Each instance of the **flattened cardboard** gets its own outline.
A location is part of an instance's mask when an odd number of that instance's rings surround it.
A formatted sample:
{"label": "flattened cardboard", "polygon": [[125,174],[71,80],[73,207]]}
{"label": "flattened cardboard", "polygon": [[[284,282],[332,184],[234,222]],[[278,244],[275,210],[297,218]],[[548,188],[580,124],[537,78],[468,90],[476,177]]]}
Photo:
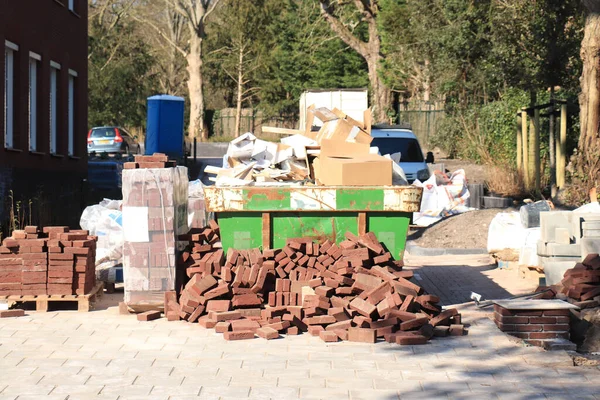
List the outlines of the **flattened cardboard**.
{"label": "flattened cardboard", "polygon": [[315,171],[318,180],[322,185],[331,186],[388,186],[392,184],[392,161],[378,155],[368,154],[354,157],[333,157],[321,156],[319,161],[315,167]]}

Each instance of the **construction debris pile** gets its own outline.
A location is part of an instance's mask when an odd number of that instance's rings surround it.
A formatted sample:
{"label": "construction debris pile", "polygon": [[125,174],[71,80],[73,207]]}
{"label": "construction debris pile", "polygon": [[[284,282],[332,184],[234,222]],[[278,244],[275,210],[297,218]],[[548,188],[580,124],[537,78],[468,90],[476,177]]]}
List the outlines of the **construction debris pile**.
{"label": "construction debris pile", "polygon": [[556,297],[568,301],[582,309],[600,307],[600,256],[597,254],[589,254],[584,260],[565,272],[564,277],[560,283],[549,287],[556,293]]}
{"label": "construction debris pile", "polygon": [[[331,110],[324,108],[309,108],[307,121],[305,129],[299,130],[271,128],[263,127],[263,131],[291,135],[281,139],[280,144],[259,139],[251,133],[247,133],[230,142],[224,161],[224,168],[209,166],[205,168],[205,173],[217,175],[212,180],[219,186],[302,184],[366,186],[401,184],[406,184],[401,168],[392,161],[392,155],[380,156],[378,148],[370,148],[371,138],[371,117],[368,109],[364,114],[363,122],[356,121],[337,109]],[[320,119],[324,123],[318,131],[312,130],[314,118]]]}
{"label": "construction debris pile", "polygon": [[11,237],[4,239],[0,248],[0,295],[8,296],[35,295],[83,295],[91,292],[95,285],[95,254],[97,237],[89,235],[89,231],[81,230],[71,230],[64,226],[44,227],[41,232],[37,226],[28,226],[23,230],[14,230]]}
{"label": "construction debris pile", "polygon": [[224,334],[226,340],[250,339],[258,336],[267,339],[277,338],[282,333],[295,335],[305,331],[328,342],[343,340],[374,343],[378,337],[391,343],[406,344],[425,344],[432,336],[463,335],[464,331],[460,315],[456,309],[441,310],[438,296],[424,294],[422,288],[411,282],[412,272],[403,270],[403,263],[395,260],[371,232],[360,236],[347,233],[346,239],[338,245],[327,240],[317,243],[309,238],[288,239],[284,249],[229,250],[224,254],[220,241],[218,225],[212,220],[209,227],[180,236],[180,240],[188,241],[189,245],[179,261],[178,268],[185,271],[190,279],[181,291],[178,302],[176,292],[168,292],[165,296],[165,314],[169,320],[183,319]]}

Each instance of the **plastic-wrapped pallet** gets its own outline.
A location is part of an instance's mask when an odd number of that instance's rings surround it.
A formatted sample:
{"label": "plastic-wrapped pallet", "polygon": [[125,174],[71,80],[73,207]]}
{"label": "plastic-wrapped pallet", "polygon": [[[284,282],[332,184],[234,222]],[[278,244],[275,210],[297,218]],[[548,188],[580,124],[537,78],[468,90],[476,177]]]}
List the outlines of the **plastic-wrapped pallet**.
{"label": "plastic-wrapped pallet", "polygon": [[200,180],[197,180],[189,182],[188,197],[188,225],[190,229],[195,228],[205,228],[207,219],[206,214],[204,191],[204,186]]}
{"label": "plastic-wrapped pallet", "polygon": [[175,290],[176,280],[177,235],[188,232],[188,187],[187,168],[183,167],[170,168],[132,169],[123,170],[123,231],[124,235],[123,254],[123,274],[125,289],[125,303],[130,307],[136,309],[162,308],[164,301],[164,292]]}

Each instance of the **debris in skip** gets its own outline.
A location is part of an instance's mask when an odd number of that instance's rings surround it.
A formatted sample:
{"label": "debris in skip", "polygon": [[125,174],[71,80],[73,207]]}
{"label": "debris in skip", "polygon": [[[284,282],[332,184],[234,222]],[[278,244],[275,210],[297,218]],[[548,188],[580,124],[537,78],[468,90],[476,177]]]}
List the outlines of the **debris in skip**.
{"label": "debris in skip", "polygon": [[[301,185],[306,184],[368,186],[400,184],[407,184],[403,171],[392,159],[391,155],[380,156],[377,147],[371,148],[371,119],[369,110],[365,111],[364,123],[353,119],[337,109],[317,108],[308,108],[308,117],[305,129],[298,130],[271,128],[265,127],[262,131],[290,135],[283,138],[277,143],[261,140],[249,132],[231,141],[224,159],[223,168],[209,166],[204,169],[206,173],[216,175],[212,180],[219,186],[278,185]],[[311,129],[315,117],[324,123],[317,132]]]}

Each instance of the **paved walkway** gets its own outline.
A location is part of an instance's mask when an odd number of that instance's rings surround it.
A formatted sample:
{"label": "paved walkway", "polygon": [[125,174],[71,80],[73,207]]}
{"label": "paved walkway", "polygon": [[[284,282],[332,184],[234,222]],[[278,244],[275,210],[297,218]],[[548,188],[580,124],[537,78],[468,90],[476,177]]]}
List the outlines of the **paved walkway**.
{"label": "paved walkway", "polygon": [[[227,343],[222,336],[193,324],[166,321],[138,322],[134,316],[121,316],[114,306],[122,294],[105,295],[96,312],[82,313],[67,311],[44,313],[31,312],[23,318],[0,319],[0,400],[47,399],[170,399],[380,399],[384,400],[399,399],[600,399],[600,368],[575,367],[566,352],[549,352],[526,346],[500,332],[486,313],[471,307],[462,308],[463,319],[470,327],[467,337],[436,338],[425,346],[402,346],[380,343],[373,345],[344,342],[328,344],[306,334],[269,341],[258,339]],[[417,275],[417,281],[445,301],[464,298],[462,293],[477,288],[484,297],[529,290],[532,282],[519,281],[507,271],[490,269],[485,258],[445,258],[407,259]]]}
{"label": "paved walkway", "polygon": [[443,305],[459,304],[471,301],[471,291],[482,295],[483,300],[507,298],[516,295],[530,293],[536,290],[537,282],[519,278],[517,269],[498,269],[490,257],[486,255],[451,255],[430,257],[432,256],[405,256],[406,268],[412,270],[415,274],[415,282],[424,288],[427,292],[438,295]]}
{"label": "paved walkway", "polygon": [[166,321],[138,322],[135,317],[118,315],[116,308],[83,314],[67,311],[40,314],[32,313],[25,317],[0,320],[0,399],[219,399],[282,399],[305,398],[340,399],[434,399],[438,398],[475,399],[498,398],[502,399],[573,398],[600,399],[600,369],[573,367],[570,357],[564,352],[549,353],[533,347],[524,347],[497,330],[490,319],[480,313],[464,312],[464,319],[471,324],[468,336],[438,339],[425,346],[401,346],[379,343],[374,345],[351,343],[328,344],[308,335],[289,337],[267,342],[261,339],[235,342],[224,342],[222,336],[193,324]]}

